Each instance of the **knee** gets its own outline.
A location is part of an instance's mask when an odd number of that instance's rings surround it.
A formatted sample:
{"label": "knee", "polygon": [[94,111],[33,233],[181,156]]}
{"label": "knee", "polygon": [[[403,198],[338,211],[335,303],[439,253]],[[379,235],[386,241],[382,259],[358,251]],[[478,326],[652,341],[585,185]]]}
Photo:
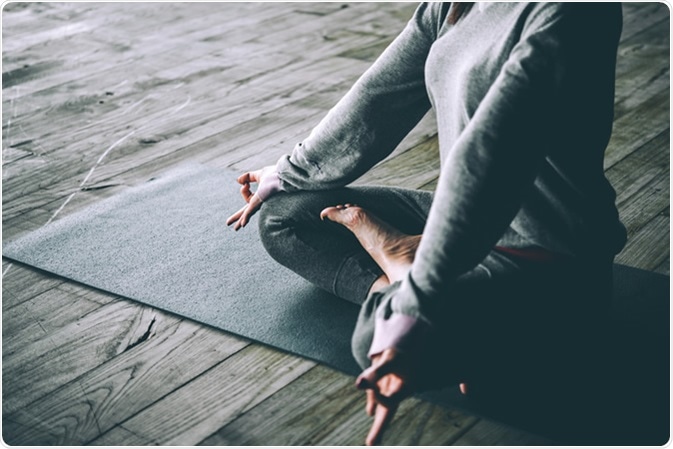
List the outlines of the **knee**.
{"label": "knee", "polygon": [[369,358],[368,353],[372,343],[374,330],[373,321],[367,322],[363,322],[359,321],[357,324],[351,339],[351,351],[353,356],[358,364],[362,369],[366,369],[370,364],[371,362]]}
{"label": "knee", "polygon": [[261,242],[269,254],[275,257],[276,250],[282,248],[283,244],[283,231],[287,229],[290,225],[289,221],[292,216],[291,206],[291,202],[287,200],[288,195],[278,194],[269,198],[263,203],[259,213],[259,233]]}
{"label": "knee", "polygon": [[383,293],[379,291],[371,294],[361,306],[356,325],[351,338],[351,351],[353,356],[362,369],[366,369],[370,365],[369,352],[373,339],[375,327],[375,317],[376,311],[383,297]]}

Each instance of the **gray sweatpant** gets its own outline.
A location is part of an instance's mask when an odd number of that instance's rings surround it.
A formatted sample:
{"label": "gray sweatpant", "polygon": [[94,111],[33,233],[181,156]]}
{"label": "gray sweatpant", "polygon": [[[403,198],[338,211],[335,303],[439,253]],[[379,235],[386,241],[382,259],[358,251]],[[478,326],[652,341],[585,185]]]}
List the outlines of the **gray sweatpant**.
{"label": "gray sweatpant", "polygon": [[[432,388],[470,379],[473,384],[491,385],[484,389],[503,388],[504,383],[527,382],[528,388],[535,382],[566,371],[580,362],[568,362],[567,356],[576,355],[578,346],[586,349],[587,333],[599,331],[598,323],[607,308],[611,287],[612,260],[584,261],[566,257],[555,261],[534,262],[492,250],[482,262],[459,278],[443,302],[436,307],[436,319],[432,337],[425,348],[417,348],[429,365],[423,369],[434,374],[426,378],[424,388]],[[397,284],[368,296],[368,291],[382,271],[345,227],[327,220],[321,221],[318,214],[325,207],[347,203],[357,204],[407,234],[421,234],[434,196],[431,192],[382,187],[353,187],[332,190],[280,193],[268,199],[263,205],[260,215],[260,234],[265,248],[274,259],[316,285],[344,299],[362,306],[353,336],[353,355],[362,367],[370,365],[367,354],[373,336],[375,309],[389,295],[394,295]]]}

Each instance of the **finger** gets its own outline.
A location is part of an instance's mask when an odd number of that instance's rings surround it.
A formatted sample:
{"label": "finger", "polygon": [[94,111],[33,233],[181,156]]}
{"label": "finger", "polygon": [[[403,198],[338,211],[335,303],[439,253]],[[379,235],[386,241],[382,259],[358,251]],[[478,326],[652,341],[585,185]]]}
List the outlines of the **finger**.
{"label": "finger", "polygon": [[468,391],[467,385],[464,383],[460,383],[459,386],[460,391],[463,395],[467,395]]}
{"label": "finger", "polygon": [[250,177],[251,175],[248,171],[237,178],[237,182],[240,184],[244,184],[252,182],[251,181]]}
{"label": "finger", "polygon": [[365,389],[376,388],[375,385],[377,381],[387,374],[391,373],[395,368],[394,360],[382,359],[378,359],[376,363],[363,371],[358,377],[356,381],[356,387],[360,389]]}
{"label": "finger", "polygon": [[247,225],[249,220],[252,215],[254,215],[259,208],[262,202],[257,195],[253,194],[248,203],[248,205],[245,209],[238,223],[240,225],[239,228]]}
{"label": "finger", "polygon": [[257,170],[255,171],[247,172],[237,178],[237,182],[241,184],[257,182],[259,182],[259,181],[261,170]]}
{"label": "finger", "polygon": [[230,218],[232,223],[235,221],[234,228],[233,226],[234,231],[238,231],[242,227],[242,218],[245,214],[249,207],[249,205],[246,205],[240,210]]}
{"label": "finger", "polygon": [[374,390],[366,390],[366,412],[368,416],[374,416],[377,404],[376,401],[376,396]]}
{"label": "finger", "polygon": [[239,210],[228,218],[225,225],[229,226],[240,218],[245,210],[248,206],[246,205]]}
{"label": "finger", "polygon": [[366,445],[370,446],[378,444],[380,442],[384,432],[388,425],[392,420],[397,410],[397,406],[389,407],[391,408],[382,405],[378,405],[375,412],[374,421],[366,438]]}
{"label": "finger", "polygon": [[242,196],[246,203],[249,203],[250,200],[253,195],[253,193],[250,188],[250,184],[249,183],[245,183],[240,187],[240,192]]}
{"label": "finger", "polygon": [[[389,408],[397,406],[408,394],[410,390],[399,377],[385,377],[375,386],[377,387],[368,390],[372,395],[376,404],[385,406]],[[390,376],[395,376],[391,374]]]}

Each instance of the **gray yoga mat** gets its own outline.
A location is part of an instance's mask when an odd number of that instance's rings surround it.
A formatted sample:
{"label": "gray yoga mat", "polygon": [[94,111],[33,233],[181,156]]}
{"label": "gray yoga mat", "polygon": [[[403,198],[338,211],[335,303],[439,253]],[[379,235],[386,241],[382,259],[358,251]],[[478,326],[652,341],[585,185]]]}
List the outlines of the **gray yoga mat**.
{"label": "gray yoga mat", "polygon": [[[243,204],[235,180],[237,172],[188,164],[61,219],[9,243],[3,243],[3,256],[108,292],[138,301],[268,345],[318,361],[350,374],[360,372],[350,352],[350,338],[358,312],[357,307],[316,288],[275,262],[267,255],[258,238],[256,217],[243,231],[235,232],[226,226],[225,219]],[[610,383],[608,395],[616,395],[623,408],[606,407],[580,435],[574,419],[582,404],[572,404],[564,411],[558,403],[549,406],[559,408],[559,419],[553,423],[536,421],[537,410],[516,410],[516,401],[504,404],[477,403],[460,395],[456,387],[423,395],[425,399],[510,423],[558,441],[598,444],[664,444],[668,430],[669,302],[669,277],[615,264],[615,291],[611,319],[614,336],[614,369],[605,369],[606,382]],[[635,381],[647,386],[650,394],[627,395]]]}
{"label": "gray yoga mat", "polygon": [[266,253],[258,237],[256,216],[247,227],[237,232],[226,226],[225,219],[244,204],[233,172],[189,164],[57,221],[2,247],[3,256],[114,294],[122,296],[294,353],[322,362],[350,373],[358,373],[358,366],[351,355],[349,338],[355,323],[358,308],[311,285],[298,276],[273,261]]}

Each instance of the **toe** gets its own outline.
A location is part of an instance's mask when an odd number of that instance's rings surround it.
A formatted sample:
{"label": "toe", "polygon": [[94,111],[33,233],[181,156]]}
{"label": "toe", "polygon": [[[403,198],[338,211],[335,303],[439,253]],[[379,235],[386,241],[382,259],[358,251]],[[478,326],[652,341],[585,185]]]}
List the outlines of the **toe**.
{"label": "toe", "polygon": [[343,207],[342,205],[339,205],[335,206],[331,206],[324,209],[320,212],[320,216],[321,220],[325,220],[326,218],[332,220],[334,220],[335,214],[337,214]]}

